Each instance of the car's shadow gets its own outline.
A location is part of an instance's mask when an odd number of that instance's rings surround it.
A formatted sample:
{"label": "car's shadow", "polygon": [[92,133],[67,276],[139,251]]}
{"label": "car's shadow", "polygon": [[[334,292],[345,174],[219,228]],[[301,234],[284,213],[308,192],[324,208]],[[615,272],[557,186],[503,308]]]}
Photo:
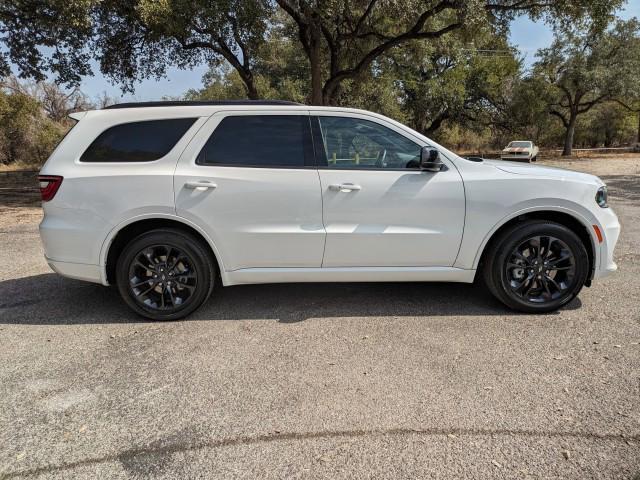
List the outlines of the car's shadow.
{"label": "car's shadow", "polygon": [[[298,322],[313,318],[408,316],[449,316],[516,315],[501,304],[480,287],[468,284],[446,283],[316,283],[312,284],[282,284],[238,286],[216,289],[211,299],[187,320],[232,320],[255,319],[275,320],[284,323]],[[45,325],[131,323],[146,321],[129,310],[121,300],[115,288],[109,288],[94,284],[66,279],[52,273],[14,279],[0,282],[0,324]],[[577,298],[565,308],[574,309],[582,305]]]}

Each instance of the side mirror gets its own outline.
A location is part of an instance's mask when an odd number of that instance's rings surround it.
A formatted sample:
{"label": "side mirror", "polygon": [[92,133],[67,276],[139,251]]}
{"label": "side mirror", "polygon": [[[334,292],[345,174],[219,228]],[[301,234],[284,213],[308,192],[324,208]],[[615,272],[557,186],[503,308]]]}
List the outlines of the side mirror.
{"label": "side mirror", "polygon": [[420,166],[421,170],[431,172],[438,172],[443,169],[444,165],[440,158],[439,151],[433,147],[425,146],[421,150]]}

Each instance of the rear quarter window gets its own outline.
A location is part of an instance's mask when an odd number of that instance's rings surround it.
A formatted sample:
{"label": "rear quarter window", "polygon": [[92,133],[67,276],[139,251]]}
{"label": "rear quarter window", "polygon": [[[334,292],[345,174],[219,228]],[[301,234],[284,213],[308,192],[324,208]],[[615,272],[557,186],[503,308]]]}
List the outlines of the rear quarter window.
{"label": "rear quarter window", "polygon": [[109,128],[100,134],[91,144],[82,155],[80,159],[81,162],[147,162],[159,159],[166,155],[176,144],[193,124],[197,118],[181,118],[177,119],[154,120],[134,122],[117,125]]}

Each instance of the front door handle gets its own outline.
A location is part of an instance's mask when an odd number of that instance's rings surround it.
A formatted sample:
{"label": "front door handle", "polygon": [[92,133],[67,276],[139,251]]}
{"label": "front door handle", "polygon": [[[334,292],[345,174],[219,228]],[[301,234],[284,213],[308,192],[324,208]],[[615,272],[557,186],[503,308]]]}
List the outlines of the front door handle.
{"label": "front door handle", "polygon": [[204,191],[208,189],[213,189],[217,188],[217,184],[207,181],[189,181],[191,182],[187,182],[183,185],[187,188],[194,189],[198,191]]}
{"label": "front door handle", "polygon": [[354,191],[359,191],[362,189],[360,185],[358,185],[350,183],[345,183],[341,184],[335,184],[329,185],[329,189],[335,191],[346,193]]}

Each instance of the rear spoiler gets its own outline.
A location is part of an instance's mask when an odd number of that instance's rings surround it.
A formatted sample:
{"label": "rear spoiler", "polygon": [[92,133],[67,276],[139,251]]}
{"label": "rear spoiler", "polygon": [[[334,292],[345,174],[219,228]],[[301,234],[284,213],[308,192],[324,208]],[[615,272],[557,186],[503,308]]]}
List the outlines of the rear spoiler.
{"label": "rear spoiler", "polygon": [[68,117],[74,120],[79,121],[87,114],[87,111],[83,111],[79,112],[74,112],[69,114]]}

